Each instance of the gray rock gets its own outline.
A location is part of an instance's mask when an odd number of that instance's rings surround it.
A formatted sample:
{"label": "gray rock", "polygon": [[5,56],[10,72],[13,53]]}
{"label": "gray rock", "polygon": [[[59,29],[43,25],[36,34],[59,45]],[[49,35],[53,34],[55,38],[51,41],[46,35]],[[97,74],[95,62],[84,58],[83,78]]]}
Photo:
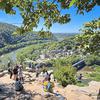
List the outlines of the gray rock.
{"label": "gray rock", "polygon": [[4,74],[8,74],[8,71],[6,70],[3,71]]}

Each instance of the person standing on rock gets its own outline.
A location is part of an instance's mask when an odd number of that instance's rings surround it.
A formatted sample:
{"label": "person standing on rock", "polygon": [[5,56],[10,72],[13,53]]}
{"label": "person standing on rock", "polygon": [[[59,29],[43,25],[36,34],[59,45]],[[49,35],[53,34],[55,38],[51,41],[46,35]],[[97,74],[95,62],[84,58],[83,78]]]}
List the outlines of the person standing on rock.
{"label": "person standing on rock", "polygon": [[10,67],[8,68],[8,72],[10,75],[10,80],[12,78],[13,72],[12,68]]}
{"label": "person standing on rock", "polygon": [[50,76],[49,79],[44,81],[43,82],[43,88],[45,92],[48,92],[53,93],[53,91],[54,83],[49,80],[51,80]]}
{"label": "person standing on rock", "polygon": [[18,77],[21,82],[24,82],[23,75],[23,70],[22,72],[23,66],[20,64],[18,68]]}
{"label": "person standing on rock", "polygon": [[48,81],[51,75],[51,72],[49,75],[48,71],[45,72],[45,76],[44,80]]}
{"label": "person standing on rock", "polygon": [[12,70],[10,62],[8,62],[8,72],[10,75],[10,79],[11,79],[13,74],[13,70]]}
{"label": "person standing on rock", "polygon": [[19,65],[18,67],[17,63],[13,70],[14,78],[15,81],[17,77],[18,79],[18,71]]}
{"label": "person standing on rock", "polygon": [[39,75],[39,69],[40,68],[36,67],[36,77],[40,76]]}

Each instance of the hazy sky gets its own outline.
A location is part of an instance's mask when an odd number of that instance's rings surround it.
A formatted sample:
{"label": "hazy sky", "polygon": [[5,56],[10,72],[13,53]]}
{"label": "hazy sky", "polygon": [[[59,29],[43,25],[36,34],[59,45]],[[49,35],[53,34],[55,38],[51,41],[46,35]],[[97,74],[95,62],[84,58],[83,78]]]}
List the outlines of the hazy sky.
{"label": "hazy sky", "polygon": [[[79,30],[85,22],[87,22],[100,17],[100,7],[98,7],[96,6],[93,10],[88,13],[86,13],[83,15],[76,14],[76,9],[73,7],[72,7],[68,10],[66,10],[67,13],[70,14],[71,18],[71,20],[69,23],[62,25],[57,23],[52,25],[54,26],[51,27],[51,31],[53,32],[66,33],[64,32],[69,33],[74,33],[79,32]],[[20,26],[22,22],[22,19],[20,15],[18,10],[17,9],[17,14],[15,15],[4,14],[6,13],[0,10],[0,22],[4,22],[9,23],[19,26]],[[43,26],[43,20],[41,20],[39,25],[38,29],[35,30],[40,30]],[[62,15],[63,14],[66,12],[64,11],[62,11]]]}

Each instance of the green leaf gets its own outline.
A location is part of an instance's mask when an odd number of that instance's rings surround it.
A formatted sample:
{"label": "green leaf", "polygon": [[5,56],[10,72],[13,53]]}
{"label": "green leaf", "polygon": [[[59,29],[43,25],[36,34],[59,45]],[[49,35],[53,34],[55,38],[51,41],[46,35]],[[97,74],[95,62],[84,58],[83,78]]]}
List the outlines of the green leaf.
{"label": "green leaf", "polygon": [[70,7],[78,0],[72,0],[70,3],[69,7]]}

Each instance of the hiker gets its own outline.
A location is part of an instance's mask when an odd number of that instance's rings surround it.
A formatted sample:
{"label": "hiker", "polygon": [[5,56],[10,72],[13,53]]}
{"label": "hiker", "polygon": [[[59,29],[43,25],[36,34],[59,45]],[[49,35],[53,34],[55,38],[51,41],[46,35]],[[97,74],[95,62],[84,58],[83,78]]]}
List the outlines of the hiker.
{"label": "hiker", "polygon": [[52,82],[54,82],[55,81],[53,73],[50,73],[50,77]]}
{"label": "hiker", "polygon": [[40,76],[39,75],[39,69],[40,68],[36,67],[36,77]]}
{"label": "hiker", "polygon": [[22,70],[23,66],[20,64],[18,68],[18,77],[21,82],[24,82],[23,75],[23,71]]}
{"label": "hiker", "polygon": [[18,67],[17,63],[13,70],[14,78],[15,81],[17,77],[18,79],[18,71],[19,65]]}
{"label": "hiker", "polygon": [[16,78],[15,85],[15,90],[18,91],[22,91],[24,89],[22,84],[18,78]]}
{"label": "hiker", "polygon": [[43,88],[45,92],[48,92],[53,93],[53,91],[54,83],[50,81],[50,77],[48,80],[43,81]]}
{"label": "hiker", "polygon": [[83,75],[81,73],[78,78],[78,81],[82,81],[82,79]]}
{"label": "hiker", "polygon": [[29,66],[29,68],[32,68],[32,63],[30,61]]}
{"label": "hiker", "polygon": [[46,71],[45,72],[45,77],[44,75],[45,79],[44,80],[48,81],[48,80],[50,77],[49,73]]}
{"label": "hiker", "polygon": [[8,68],[8,72],[10,75],[10,80],[12,78],[13,72],[12,68],[10,67]]}
{"label": "hiker", "polygon": [[10,80],[12,78],[13,72],[13,71],[10,65],[10,62],[8,62],[8,74],[10,74]]}

